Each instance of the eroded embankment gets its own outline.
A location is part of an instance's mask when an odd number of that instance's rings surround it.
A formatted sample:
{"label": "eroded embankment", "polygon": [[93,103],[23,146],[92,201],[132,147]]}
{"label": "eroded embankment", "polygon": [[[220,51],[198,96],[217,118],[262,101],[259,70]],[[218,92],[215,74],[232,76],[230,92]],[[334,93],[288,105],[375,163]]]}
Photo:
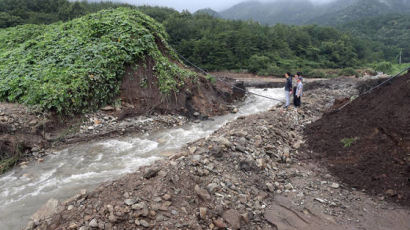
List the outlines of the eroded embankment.
{"label": "eroded embankment", "polygon": [[[23,159],[35,157],[40,158],[44,155],[44,149],[66,143],[74,143],[121,135],[125,133],[136,133],[149,130],[153,131],[183,123],[186,119],[178,115],[182,115],[187,118],[202,119],[231,112],[234,108],[234,103],[244,98],[244,91],[237,88],[244,89],[242,83],[229,79],[213,83],[199,75],[195,81],[189,81],[177,92],[172,92],[167,95],[161,93],[158,87],[158,80],[154,74],[146,72],[146,68],[139,68],[133,72],[128,71],[124,76],[120,98],[121,106],[107,106],[94,113],[72,117],[66,117],[52,113],[37,113],[22,105],[6,103],[0,103],[0,174]],[[151,116],[153,122],[148,126],[138,126],[138,117],[134,120],[135,116]],[[147,82],[147,86],[140,86],[144,78]],[[132,120],[124,120],[128,117]]]}
{"label": "eroded embankment", "polygon": [[52,206],[57,202],[50,201],[48,211],[54,213],[51,217],[37,216],[27,229],[94,229],[142,229],[147,228],[170,229],[182,228],[187,229],[339,229],[369,228],[374,229],[406,229],[410,228],[409,211],[404,209],[395,210],[395,206],[352,190],[347,186],[338,182],[323,169],[310,161],[302,160],[306,154],[300,147],[304,140],[302,134],[305,125],[317,119],[333,102],[334,98],[350,96],[358,92],[353,87],[356,81],[347,78],[336,80],[327,87],[306,92],[302,109],[298,110],[284,110],[276,107],[269,112],[251,116],[239,118],[220,129],[209,137],[188,145],[186,149],[164,161],[160,161],[151,166],[142,168],[138,171],[115,181],[103,184],[94,191],[80,194],[64,202],[58,207]]}

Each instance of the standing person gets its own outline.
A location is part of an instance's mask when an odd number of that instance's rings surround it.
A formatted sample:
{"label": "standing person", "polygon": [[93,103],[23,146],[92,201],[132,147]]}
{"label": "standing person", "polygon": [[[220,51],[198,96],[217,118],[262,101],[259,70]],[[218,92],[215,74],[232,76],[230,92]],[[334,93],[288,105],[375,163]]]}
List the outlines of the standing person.
{"label": "standing person", "polygon": [[298,78],[298,74],[295,74],[294,76],[296,83],[296,84],[293,88],[292,93],[293,91],[293,103],[295,106],[296,108],[296,99],[297,101],[296,97],[297,83]]}
{"label": "standing person", "polygon": [[286,82],[285,83],[285,98],[286,100],[284,108],[287,109],[290,104],[290,96],[292,93],[292,78],[291,73],[287,72],[288,73],[285,73]]}
{"label": "standing person", "polygon": [[301,98],[303,94],[303,85],[302,81],[303,81],[302,73],[298,72],[297,75],[298,75],[296,88],[295,97],[295,107],[300,107],[301,105]]}

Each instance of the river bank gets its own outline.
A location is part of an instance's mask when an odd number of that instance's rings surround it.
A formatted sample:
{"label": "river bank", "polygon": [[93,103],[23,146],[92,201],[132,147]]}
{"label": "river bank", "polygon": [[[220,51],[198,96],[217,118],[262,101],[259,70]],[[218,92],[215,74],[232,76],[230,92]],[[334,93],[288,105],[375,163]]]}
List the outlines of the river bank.
{"label": "river bank", "polygon": [[[244,100],[245,91],[237,89],[244,89],[243,84],[235,80],[227,79],[213,83],[211,83],[202,77],[199,77],[198,83],[185,89],[186,92],[180,94],[179,98],[167,99],[157,95],[135,95],[135,89],[124,89],[117,105],[108,105],[95,112],[81,115],[61,116],[51,112],[43,113],[23,105],[8,103],[0,103],[0,175],[17,164],[23,167],[32,160],[41,161],[49,153],[48,149],[62,148],[75,143],[83,143],[88,141],[115,137],[128,134],[140,134],[183,125],[189,120],[205,120],[211,117],[237,111],[235,104]],[[133,105],[139,100],[147,96],[152,102],[147,101],[145,107],[141,105]]]}
{"label": "river bank", "polygon": [[337,98],[345,98],[357,95],[360,89],[358,80],[353,78],[341,78],[319,83],[316,87],[311,84],[311,90],[305,92],[302,109],[284,110],[278,106],[265,113],[239,118],[227,124],[208,137],[189,144],[166,160],[157,161],[153,165],[141,168],[136,172],[114,181],[103,184],[93,191],[81,193],[62,203],[52,200],[34,216],[27,229],[142,229],[146,228],[165,229],[222,229],[228,227],[232,229],[404,229],[410,228],[409,209],[377,198],[356,190],[341,182],[313,160],[308,158],[303,145],[305,138],[303,134],[305,126],[320,118],[322,114],[330,109]]}

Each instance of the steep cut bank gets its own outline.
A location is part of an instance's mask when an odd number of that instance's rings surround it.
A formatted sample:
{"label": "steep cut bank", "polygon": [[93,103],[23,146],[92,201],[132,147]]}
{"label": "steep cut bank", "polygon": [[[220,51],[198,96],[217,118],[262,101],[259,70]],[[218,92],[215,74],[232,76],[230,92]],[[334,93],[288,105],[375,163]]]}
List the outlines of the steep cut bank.
{"label": "steep cut bank", "polygon": [[339,111],[327,113],[319,120],[308,126],[305,131],[308,147],[313,151],[312,156],[317,159],[344,182],[354,187],[365,190],[372,195],[378,195],[380,199],[387,198],[410,206],[410,106],[409,102],[410,96],[410,73],[397,78],[385,85],[372,91],[371,93],[361,96]]}
{"label": "steep cut bank", "polygon": [[[89,136],[78,133],[85,120],[92,116],[95,111],[102,107],[102,113],[116,121],[118,130],[123,130],[128,127],[120,126],[123,119],[137,115],[166,114],[177,114],[191,117],[195,114],[202,118],[226,113],[232,109],[230,104],[244,96],[244,91],[234,90],[233,85],[241,86],[234,81],[227,79],[223,82],[212,82],[203,76],[192,71],[182,64],[167,42],[167,35],[160,24],[139,11],[126,8],[120,8],[113,10],[105,10],[64,23],[58,23],[46,26],[26,25],[0,30],[0,101],[5,102],[0,104],[0,173],[17,162],[20,157],[30,155],[31,151],[47,147],[54,142],[65,142],[69,135],[71,142],[79,141],[115,133],[115,128],[105,132],[95,132],[93,127],[89,127],[92,132]],[[102,119],[93,119],[96,124],[101,124]]]}

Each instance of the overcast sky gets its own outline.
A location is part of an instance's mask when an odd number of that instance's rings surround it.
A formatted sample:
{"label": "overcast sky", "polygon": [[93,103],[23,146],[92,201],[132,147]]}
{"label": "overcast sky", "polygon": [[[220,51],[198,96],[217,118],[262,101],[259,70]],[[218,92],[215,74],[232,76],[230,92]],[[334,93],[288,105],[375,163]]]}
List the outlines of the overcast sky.
{"label": "overcast sky", "polygon": [[[214,9],[214,10],[218,11],[226,9],[238,3],[246,1],[247,0],[111,0],[114,1],[118,1],[125,2],[136,5],[141,5],[164,6],[172,8],[180,11],[186,9],[190,11],[190,12],[194,12],[199,9],[208,8]],[[333,0],[310,0],[319,3],[332,1]],[[261,0],[263,2],[274,1],[276,0]]]}

